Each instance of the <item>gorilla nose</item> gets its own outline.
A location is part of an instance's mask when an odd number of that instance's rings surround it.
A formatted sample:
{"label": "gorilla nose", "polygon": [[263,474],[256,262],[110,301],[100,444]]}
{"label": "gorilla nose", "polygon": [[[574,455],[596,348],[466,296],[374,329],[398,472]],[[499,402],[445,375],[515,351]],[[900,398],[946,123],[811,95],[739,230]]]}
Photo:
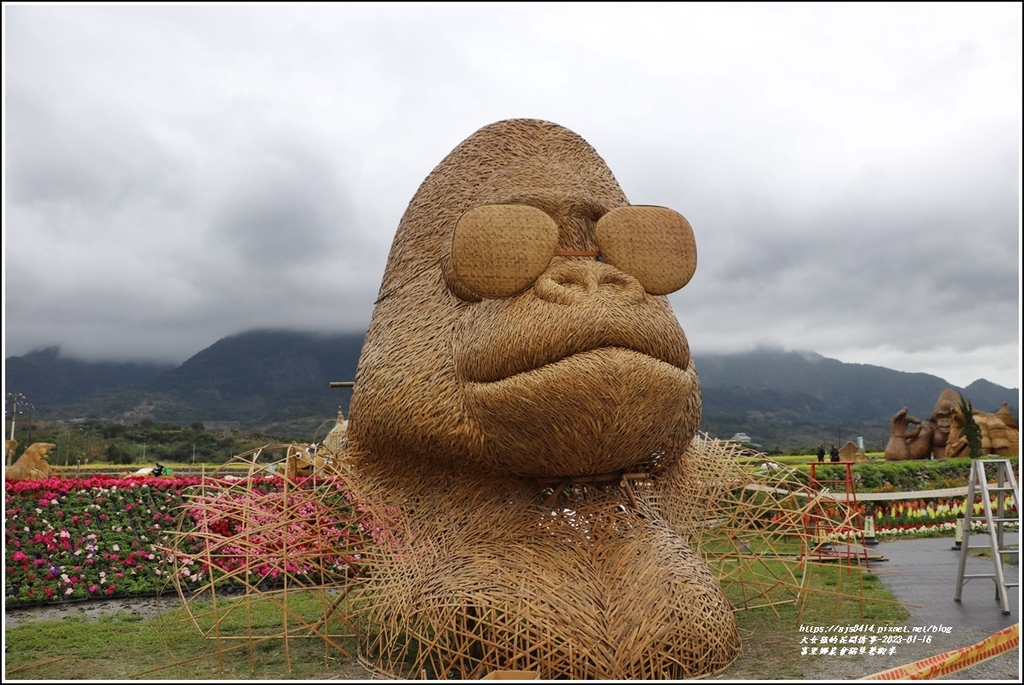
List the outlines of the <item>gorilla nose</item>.
{"label": "gorilla nose", "polygon": [[639,281],[630,275],[604,262],[556,257],[550,266],[534,284],[534,294],[540,299],[558,304],[568,305],[581,304],[594,300],[605,300],[618,305],[639,304],[645,298],[645,292]]}

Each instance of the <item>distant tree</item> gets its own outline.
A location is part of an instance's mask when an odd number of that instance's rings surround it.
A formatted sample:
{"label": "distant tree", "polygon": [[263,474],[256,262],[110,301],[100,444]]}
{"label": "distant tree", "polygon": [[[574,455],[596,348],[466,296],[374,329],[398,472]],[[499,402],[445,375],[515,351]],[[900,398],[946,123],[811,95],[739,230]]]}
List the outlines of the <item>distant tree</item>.
{"label": "distant tree", "polygon": [[117,464],[129,464],[134,461],[133,454],[125,447],[118,443],[109,443],[104,451],[104,458],[108,463]]}
{"label": "distant tree", "polygon": [[123,437],[128,430],[127,425],[116,423],[111,423],[109,424],[105,424],[99,427],[100,434],[104,439],[115,440]]}
{"label": "distant tree", "polygon": [[970,402],[960,393],[960,410],[963,416],[965,438],[968,444],[969,453],[969,457],[973,459],[982,456],[982,436],[980,428],[974,419],[973,414],[973,409]]}

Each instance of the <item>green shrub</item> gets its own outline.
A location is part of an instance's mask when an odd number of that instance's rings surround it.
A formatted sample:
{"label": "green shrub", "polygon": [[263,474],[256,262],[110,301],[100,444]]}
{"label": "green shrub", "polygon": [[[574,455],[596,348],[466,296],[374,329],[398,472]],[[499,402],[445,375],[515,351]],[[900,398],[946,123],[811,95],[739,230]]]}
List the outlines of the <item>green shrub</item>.
{"label": "green shrub", "polygon": [[[893,462],[875,461],[856,464],[851,467],[855,488],[864,492],[908,492],[922,490],[933,490],[967,486],[972,459],[968,458],[953,459],[897,461]],[[816,478],[820,481],[845,481],[845,466],[822,465],[816,467]],[[810,466],[798,464],[795,468],[804,484],[809,480]],[[1018,471],[1018,457],[1009,457],[1012,467]]]}

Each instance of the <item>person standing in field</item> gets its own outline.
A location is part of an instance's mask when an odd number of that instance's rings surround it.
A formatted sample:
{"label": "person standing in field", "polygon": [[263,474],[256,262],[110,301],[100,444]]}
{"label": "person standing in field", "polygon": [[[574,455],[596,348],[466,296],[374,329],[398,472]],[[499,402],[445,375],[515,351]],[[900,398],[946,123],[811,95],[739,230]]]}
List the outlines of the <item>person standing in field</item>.
{"label": "person standing in field", "polygon": [[823,444],[819,444],[817,451],[817,461],[820,463],[824,463],[825,451]]}
{"label": "person standing in field", "polygon": [[837,447],[833,444],[830,451],[830,462],[840,462],[840,453]]}

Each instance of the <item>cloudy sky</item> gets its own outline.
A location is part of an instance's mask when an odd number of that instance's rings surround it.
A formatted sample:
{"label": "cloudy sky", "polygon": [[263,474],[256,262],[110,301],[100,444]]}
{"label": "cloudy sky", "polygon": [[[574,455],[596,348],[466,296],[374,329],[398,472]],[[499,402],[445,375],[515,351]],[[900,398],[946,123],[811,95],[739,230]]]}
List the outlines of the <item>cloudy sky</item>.
{"label": "cloudy sky", "polygon": [[632,203],[670,206],[691,220],[700,258],[694,280],[670,300],[697,354],[765,347],[813,351],[843,361],[934,374],[962,387],[981,377],[1008,387],[1021,387],[1021,3],[680,4],[632,3],[391,3],[175,5],[4,5],[4,357],[57,345],[66,356],[92,360],[183,361],[227,335],[264,327],[336,331],[366,329],[398,220],[424,177],[458,144],[483,125],[507,118],[539,117],[568,127],[590,142],[609,165]]}

